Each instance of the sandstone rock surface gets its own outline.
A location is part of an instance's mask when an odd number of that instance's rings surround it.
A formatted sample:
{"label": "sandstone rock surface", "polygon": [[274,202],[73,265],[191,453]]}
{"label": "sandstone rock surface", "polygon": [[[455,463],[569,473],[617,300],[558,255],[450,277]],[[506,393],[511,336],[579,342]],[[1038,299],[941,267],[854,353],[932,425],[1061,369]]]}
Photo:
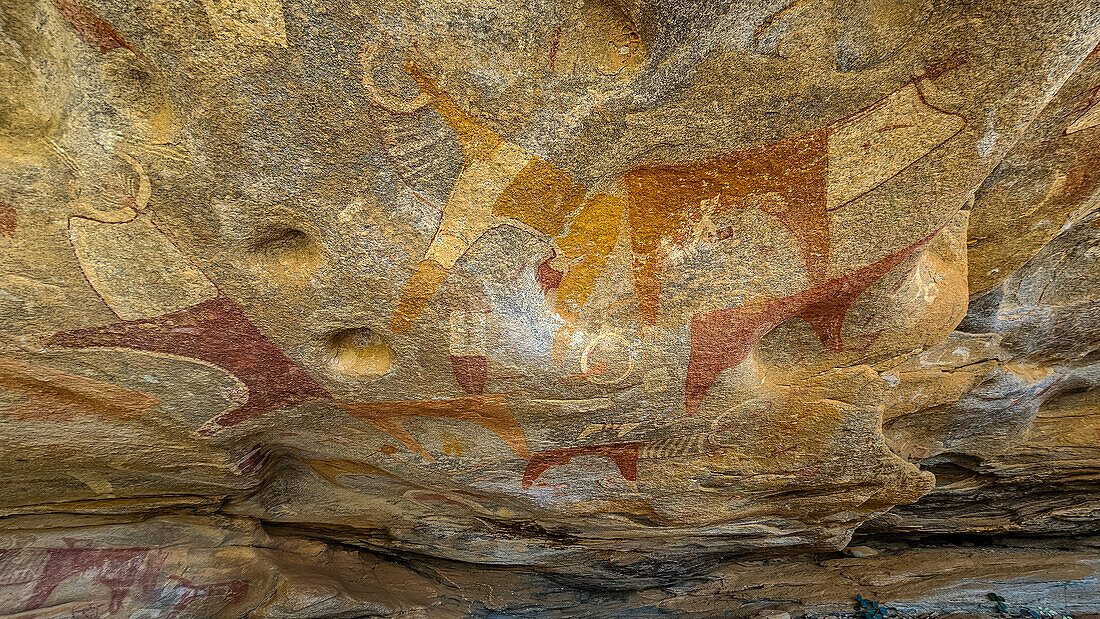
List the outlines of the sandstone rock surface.
{"label": "sandstone rock surface", "polygon": [[857,592],[903,613],[992,612],[991,591],[1012,609],[1079,614],[1100,609],[1100,204],[1100,3],[1063,0],[717,2],[677,0],[417,0],[3,0],[0,25],[0,613],[21,617],[265,617],[637,615],[774,616],[848,612]]}

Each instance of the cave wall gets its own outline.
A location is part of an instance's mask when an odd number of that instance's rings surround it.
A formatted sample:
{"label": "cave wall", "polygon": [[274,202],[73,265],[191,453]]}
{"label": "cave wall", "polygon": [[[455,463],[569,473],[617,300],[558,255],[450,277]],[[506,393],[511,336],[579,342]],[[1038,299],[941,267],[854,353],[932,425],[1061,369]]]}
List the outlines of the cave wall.
{"label": "cave wall", "polygon": [[1095,535],[1100,504],[1100,207],[1100,4],[1062,0],[779,2],[544,0],[329,2],[322,0],[3,0],[0,24],[0,612],[21,616],[303,616],[655,613],[823,612],[846,607],[858,588],[909,611],[988,608],[987,591],[1000,590],[1012,603],[1079,612],[1100,608]]}

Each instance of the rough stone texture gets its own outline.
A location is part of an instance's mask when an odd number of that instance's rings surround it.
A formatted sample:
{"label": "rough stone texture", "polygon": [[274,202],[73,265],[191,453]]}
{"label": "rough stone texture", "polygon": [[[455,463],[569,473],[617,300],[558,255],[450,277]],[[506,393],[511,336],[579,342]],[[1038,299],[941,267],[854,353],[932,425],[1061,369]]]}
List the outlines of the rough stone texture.
{"label": "rough stone texture", "polygon": [[332,2],[325,0],[2,0],[0,41],[0,613],[23,617],[287,617],[573,615],[797,616],[847,610],[857,591],[911,615],[934,611],[991,612],[991,590],[1011,606],[1077,614],[1100,609],[1100,297],[1100,3],[1057,0],[774,2],[539,0]]}

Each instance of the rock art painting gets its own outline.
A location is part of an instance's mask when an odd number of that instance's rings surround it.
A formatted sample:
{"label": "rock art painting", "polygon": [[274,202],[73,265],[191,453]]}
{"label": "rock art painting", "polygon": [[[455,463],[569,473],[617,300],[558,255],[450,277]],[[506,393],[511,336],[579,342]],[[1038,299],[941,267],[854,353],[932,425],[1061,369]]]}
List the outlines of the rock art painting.
{"label": "rock art painting", "polygon": [[746,306],[697,314],[692,322],[692,346],[687,375],[686,402],[688,414],[697,412],[700,402],[721,371],[734,367],[743,361],[757,342],[778,324],[795,317],[801,318],[813,328],[822,342],[832,351],[842,349],[841,329],[844,318],[851,304],[873,284],[932,239],[937,231],[899,252],[843,277],[830,280],[798,294],[769,301],[753,306]]}
{"label": "rock art painting", "polygon": [[623,478],[628,481],[636,481],[640,443],[616,443],[618,444],[597,445],[558,449],[540,452],[534,455],[526,468],[523,479],[523,486],[528,489],[535,483],[541,474],[551,467],[569,464],[573,458],[581,456],[593,456],[606,458],[612,461],[618,469]]}
{"label": "rock art painting", "polygon": [[[82,545],[88,540],[65,537],[40,547],[8,548],[0,551],[0,562],[5,568],[5,577],[0,584],[0,594],[7,604],[14,596],[22,597],[20,613],[30,616],[47,616],[51,613],[75,616],[121,616],[145,607],[167,617],[184,617],[214,612],[244,601],[249,591],[249,581],[228,579],[200,584],[172,574],[182,556],[167,550],[120,545],[115,547],[94,547]],[[104,592],[103,602],[75,600],[72,593],[82,585]]]}
{"label": "rock art painting", "polygon": [[[843,264],[842,257],[832,256],[831,213],[892,178],[920,158],[929,154],[962,131],[967,122],[961,115],[945,112],[927,104],[916,80],[871,106],[824,129],[763,147],[742,151],[710,161],[643,167],[630,171],[625,180],[629,203],[635,279],[643,315],[652,324],[660,311],[660,264],[665,246],[684,243],[703,217],[711,217],[732,209],[759,209],[776,219],[792,235],[810,283],[819,284],[835,273],[835,263]],[[724,228],[715,232],[718,239],[737,236],[736,229]]]}
{"label": "rock art painting", "polygon": [[459,419],[480,425],[496,434],[518,457],[527,459],[528,451],[523,431],[516,422],[506,403],[506,393],[455,399],[415,402],[388,402],[354,403],[344,402],[337,404],[352,416],[362,419],[400,441],[412,450],[422,454],[429,461],[434,460],[401,425],[401,418],[420,417],[432,417],[442,419]]}
{"label": "rock art painting", "polygon": [[478,395],[484,393],[488,372],[488,359],[485,348],[485,313],[472,311],[453,311],[449,317],[450,333],[449,351],[452,370],[456,381],[465,393]]}
{"label": "rock art painting", "polygon": [[25,402],[6,410],[5,414],[21,419],[42,419],[61,418],[87,414],[125,419],[144,414],[159,403],[155,397],[98,380],[74,374],[65,373],[42,366],[28,364],[14,359],[0,358],[0,388],[25,398]]}
{"label": "rock art painting", "polygon": [[136,54],[137,50],[129,43],[123,37],[112,25],[98,17],[91,9],[74,0],[56,0],[53,4],[55,8],[88,45],[96,46],[102,54],[118,48],[123,48]]}
{"label": "rock art painting", "polygon": [[0,203],[0,235],[9,237],[13,236],[17,226],[18,218],[17,212],[13,206],[7,203]]}
{"label": "rock art painting", "polygon": [[[75,217],[70,220],[70,235],[77,256],[89,282],[104,301],[119,317],[128,320],[153,317],[178,311],[217,297],[217,290],[202,273],[190,266],[183,257],[148,220],[139,218],[126,222],[101,222],[91,219]],[[111,260],[101,260],[106,256],[112,256]]]}
{"label": "rock art painting", "polygon": [[903,617],[945,612],[1055,608],[1064,618],[1100,608],[1095,532],[1100,320],[1097,313],[1100,175],[1100,5],[1094,0],[985,0],[747,3],[592,0],[438,2],[7,0],[0,14],[0,616],[27,617],[692,616],[833,616],[859,593]]}
{"label": "rock art painting", "polygon": [[105,326],[61,332],[53,335],[48,341],[51,345],[75,348],[98,347],[128,348],[196,358],[224,368],[241,380],[248,389],[248,399],[241,405],[212,419],[200,432],[210,433],[280,408],[317,398],[328,397],[328,392],[298,367],[258,331],[237,305],[223,295],[175,313],[149,319],[127,321]]}
{"label": "rock art painting", "polygon": [[166,597],[172,601],[168,617],[181,617],[195,612],[196,603],[203,601],[209,598],[221,599],[231,604],[241,601],[247,593],[249,586],[248,580],[236,580],[206,584],[197,584],[182,578],[178,578],[172,583],[160,589],[157,594],[158,602]]}
{"label": "rock art painting", "polygon": [[[563,261],[570,265],[552,287],[558,290],[557,309],[563,316],[572,317],[584,303],[614,244],[623,207],[621,198],[599,193],[594,194],[546,161],[505,140],[497,133],[460,108],[419,65],[410,61],[403,67],[421,91],[415,100],[386,111],[411,113],[428,108],[435,110],[452,129],[463,148],[463,167],[442,209],[441,219],[432,241],[405,287],[391,325],[395,332],[404,332],[418,318],[448,271],[487,230],[498,225],[512,225],[555,239]],[[377,105],[385,107],[385,100],[376,99]]]}
{"label": "rock art painting", "polygon": [[163,554],[149,548],[119,548],[97,549],[75,548],[55,548],[44,551],[47,558],[24,610],[32,610],[43,607],[51,595],[66,579],[91,573],[96,581],[109,589],[107,612],[114,613],[120,609],[125,598],[134,586],[150,593],[165,560]]}

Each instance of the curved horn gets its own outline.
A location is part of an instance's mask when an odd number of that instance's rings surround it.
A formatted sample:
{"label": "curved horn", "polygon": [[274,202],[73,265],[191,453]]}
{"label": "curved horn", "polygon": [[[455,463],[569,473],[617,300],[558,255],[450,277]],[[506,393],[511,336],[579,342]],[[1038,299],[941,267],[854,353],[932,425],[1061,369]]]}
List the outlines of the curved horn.
{"label": "curved horn", "polygon": [[374,58],[378,50],[378,46],[364,43],[363,50],[360,56],[361,64],[363,71],[362,82],[372,101],[378,107],[395,114],[410,114],[420,111],[431,104],[431,96],[426,93],[422,92],[411,100],[401,100],[383,93],[376,87],[372,76]]}
{"label": "curved horn", "polygon": [[134,196],[137,209],[140,212],[144,210],[148,204],[151,194],[151,186],[149,178],[140,162],[123,152],[118,152],[118,156],[128,162],[139,177],[139,185],[135,196]]}

